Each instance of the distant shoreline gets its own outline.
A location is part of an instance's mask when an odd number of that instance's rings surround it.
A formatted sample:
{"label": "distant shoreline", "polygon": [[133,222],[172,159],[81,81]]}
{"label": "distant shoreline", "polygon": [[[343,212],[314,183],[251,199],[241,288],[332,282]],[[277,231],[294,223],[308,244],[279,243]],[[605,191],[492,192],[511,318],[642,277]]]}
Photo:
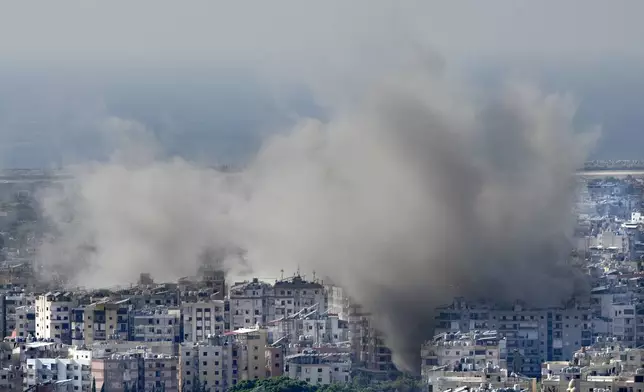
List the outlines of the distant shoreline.
{"label": "distant shoreline", "polygon": [[576,176],[601,177],[624,177],[629,176],[640,177],[644,177],[644,169],[583,169],[576,172]]}

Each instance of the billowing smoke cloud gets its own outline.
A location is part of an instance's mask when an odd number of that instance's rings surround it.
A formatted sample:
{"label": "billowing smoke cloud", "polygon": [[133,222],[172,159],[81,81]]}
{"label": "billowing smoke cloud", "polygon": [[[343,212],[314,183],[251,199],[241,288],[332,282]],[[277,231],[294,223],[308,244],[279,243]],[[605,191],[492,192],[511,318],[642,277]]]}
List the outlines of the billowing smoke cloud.
{"label": "billowing smoke cloud", "polygon": [[[475,299],[493,298],[507,304],[520,299],[535,305],[561,304],[581,288],[577,274],[566,264],[570,246],[566,243],[572,224],[571,208],[574,197],[573,171],[582,163],[595,133],[574,130],[575,101],[564,95],[545,95],[529,86],[509,84],[495,92],[482,94],[453,84],[435,72],[421,68],[377,82],[358,104],[338,110],[327,123],[305,119],[292,130],[269,139],[245,169],[231,174],[197,166],[181,159],[161,159],[136,144],[107,163],[76,168],[76,180],[46,194],[43,201],[48,217],[55,223],[56,235],[41,248],[42,262],[75,270],[74,282],[88,287],[134,282],[139,272],[150,271],[157,279],[172,279],[195,272],[203,249],[238,247],[246,250],[245,260],[257,276],[278,276],[279,270],[312,269],[344,286],[355,299],[373,312],[402,368],[413,369],[421,341],[431,335],[434,307],[460,296]],[[227,266],[234,270],[237,262],[229,259]],[[133,125],[117,121],[118,127]]]}

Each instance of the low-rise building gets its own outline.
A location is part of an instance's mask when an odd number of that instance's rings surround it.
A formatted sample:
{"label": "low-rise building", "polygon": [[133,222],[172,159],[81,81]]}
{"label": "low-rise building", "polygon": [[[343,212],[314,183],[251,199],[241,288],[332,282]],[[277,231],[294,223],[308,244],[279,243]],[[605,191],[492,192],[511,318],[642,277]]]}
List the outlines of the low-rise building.
{"label": "low-rise building", "polygon": [[161,390],[175,392],[179,392],[177,373],[178,357],[170,355],[148,353],[143,350],[134,350],[129,352],[112,354],[104,358],[92,358],[92,375],[96,381],[97,389],[102,389],[106,392],[122,392],[127,384],[129,390],[136,388],[137,391],[154,392]]}
{"label": "low-rise building", "polygon": [[37,358],[35,359],[27,359],[26,364],[24,386],[28,388],[36,385],[66,380],[69,380],[68,384],[72,390],[91,392],[92,379],[90,365],[90,361],[56,358]]}
{"label": "low-rise building", "polygon": [[349,353],[319,353],[313,350],[308,350],[300,354],[290,355],[285,358],[285,374],[290,378],[304,381],[313,384],[326,385],[334,383],[345,383],[350,382],[351,378],[350,374],[351,368],[351,363]]}
{"label": "low-rise building", "polygon": [[421,346],[421,374],[424,378],[436,368],[441,368],[452,371],[473,371],[486,369],[490,366],[507,369],[506,357],[507,353],[506,340],[495,331],[475,331],[467,333],[441,333]]}

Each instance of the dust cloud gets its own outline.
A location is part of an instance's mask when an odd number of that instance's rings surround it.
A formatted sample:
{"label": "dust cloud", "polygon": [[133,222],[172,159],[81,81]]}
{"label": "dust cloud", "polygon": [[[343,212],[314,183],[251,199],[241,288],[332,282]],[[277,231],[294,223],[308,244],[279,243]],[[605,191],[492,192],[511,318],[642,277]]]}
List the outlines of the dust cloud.
{"label": "dust cloud", "polygon": [[[39,250],[41,262],[55,271],[67,271],[74,286],[101,287],[134,282],[140,272],[151,272],[156,280],[170,280],[195,273],[203,249],[237,247],[245,250],[245,264],[258,276],[279,276],[279,271],[300,269],[331,277],[374,314],[401,368],[414,370],[420,343],[432,334],[433,308],[458,296],[476,299],[494,298],[503,302],[522,300],[535,305],[558,304],[572,296],[584,282],[567,263],[572,222],[571,207],[575,197],[573,173],[583,162],[598,132],[574,129],[575,101],[567,95],[548,95],[528,85],[509,83],[495,91],[482,92],[448,80],[439,70],[420,66],[376,80],[359,100],[332,113],[329,120],[302,119],[294,129],[268,138],[256,156],[244,168],[230,173],[200,166],[180,158],[163,158],[146,136],[126,143],[108,162],[71,167],[76,179],[42,195],[45,214],[55,229]],[[108,123],[126,134],[133,129],[140,135],[141,125],[114,119]],[[239,273],[238,258],[225,261],[231,275]]]}

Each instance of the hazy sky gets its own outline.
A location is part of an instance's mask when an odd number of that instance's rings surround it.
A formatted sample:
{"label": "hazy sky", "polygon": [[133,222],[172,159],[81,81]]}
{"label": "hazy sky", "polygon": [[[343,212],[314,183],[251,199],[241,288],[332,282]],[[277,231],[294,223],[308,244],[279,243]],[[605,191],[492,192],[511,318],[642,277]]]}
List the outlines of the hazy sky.
{"label": "hazy sky", "polygon": [[517,75],[533,79],[553,90],[570,90],[581,99],[581,115],[604,126],[604,138],[596,156],[633,158],[640,154],[631,139],[640,135],[639,126],[644,120],[639,104],[644,97],[643,74],[644,47],[639,41],[644,35],[644,3],[635,0],[610,2],[596,0],[520,2],[508,0],[447,2],[443,1],[252,1],[234,2],[212,1],[59,1],[35,5],[23,2],[0,2],[0,134],[4,141],[0,153],[3,165],[37,165],[96,157],[104,153],[104,141],[93,125],[101,117],[118,116],[139,121],[156,132],[171,151],[200,159],[230,160],[246,154],[259,144],[257,135],[281,129],[298,116],[322,115],[328,107],[350,97],[350,92],[396,65],[405,47],[414,46],[441,56],[451,72],[464,72],[478,81],[496,80],[495,75]]}

